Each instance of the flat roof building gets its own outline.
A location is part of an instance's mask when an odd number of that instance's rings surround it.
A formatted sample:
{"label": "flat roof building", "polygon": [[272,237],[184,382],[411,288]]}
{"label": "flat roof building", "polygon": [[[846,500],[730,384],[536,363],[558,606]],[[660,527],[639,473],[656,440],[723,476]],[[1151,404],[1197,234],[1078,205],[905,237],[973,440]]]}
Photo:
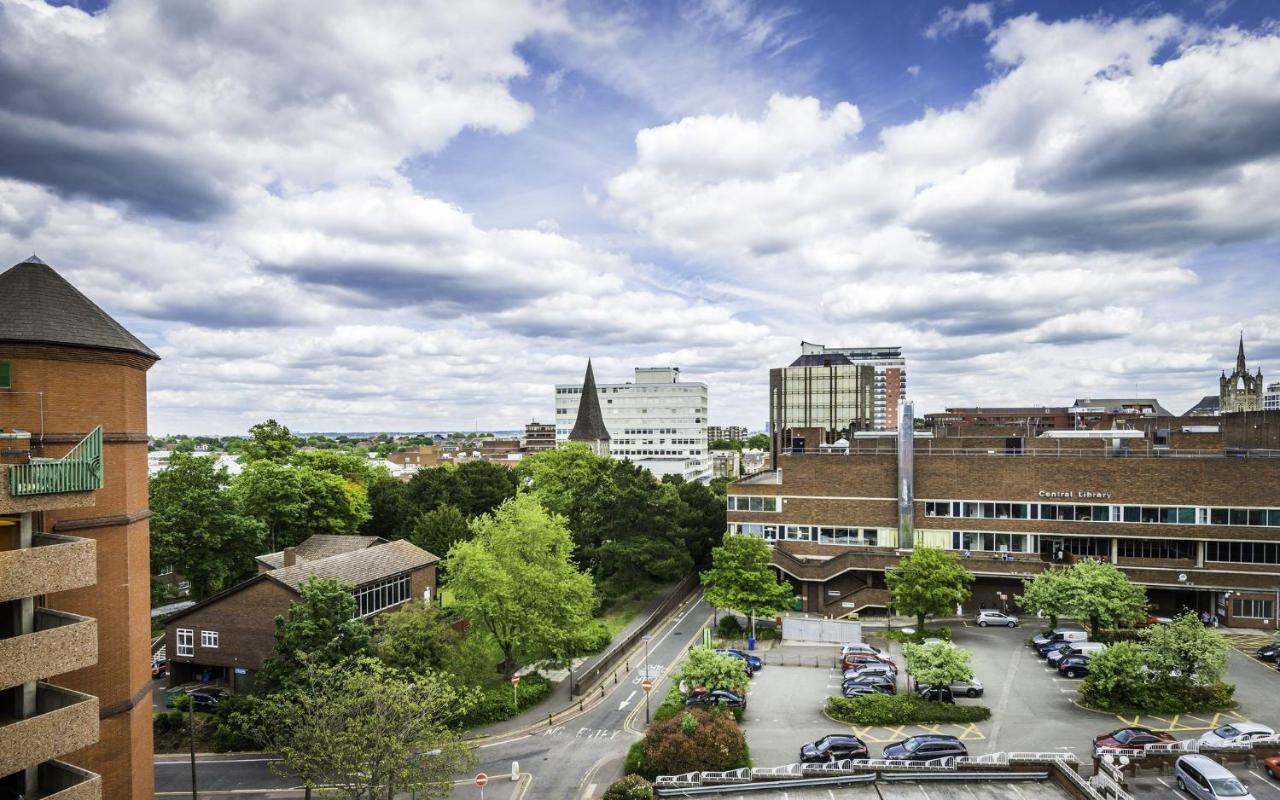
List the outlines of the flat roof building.
{"label": "flat roof building", "polygon": [[801,360],[806,364],[795,363],[791,366],[814,365],[814,359],[805,359],[812,356],[841,355],[853,366],[871,366],[874,371],[871,416],[871,428],[877,430],[895,430],[898,422],[900,403],[906,400],[906,366],[901,347],[832,347],[801,341]]}

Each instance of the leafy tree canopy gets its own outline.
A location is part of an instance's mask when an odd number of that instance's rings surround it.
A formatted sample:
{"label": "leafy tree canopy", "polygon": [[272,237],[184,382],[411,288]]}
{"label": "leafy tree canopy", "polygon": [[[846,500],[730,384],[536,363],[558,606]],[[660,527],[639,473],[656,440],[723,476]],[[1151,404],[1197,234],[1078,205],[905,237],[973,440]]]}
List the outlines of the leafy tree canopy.
{"label": "leafy tree canopy", "polygon": [[1171,677],[1190,684],[1204,685],[1220,680],[1226,671],[1229,646],[1224,636],[1216,630],[1204,626],[1192,611],[1173,619],[1171,624],[1149,626],[1140,633],[1140,639],[1149,652],[1147,665],[1159,675]]}
{"label": "leafy tree canopy", "polygon": [[755,434],[747,438],[746,445],[749,449],[763,450],[768,450],[770,445],[769,435],[765,434]]}
{"label": "leafy tree canopy", "polygon": [[367,490],[367,494],[370,510],[370,517],[361,525],[361,532],[366,535],[378,536],[390,540],[405,538],[408,533],[408,523],[413,520],[416,507],[409,498],[408,483],[386,474],[374,476]]}
{"label": "leafy tree canopy", "polygon": [[713,649],[699,646],[691,649],[675,680],[677,684],[683,682],[691,692],[698,688],[704,688],[708,691],[727,689],[745,698],[749,680],[742,660],[716,653]]}
{"label": "leafy tree canopy", "polygon": [[1145,587],[1132,583],[1118,567],[1107,562],[1082,561],[1072,565],[1064,574],[1061,589],[1066,613],[1080,620],[1089,620],[1092,636],[1097,637],[1103,626],[1111,627],[1123,623],[1130,623],[1139,618],[1147,606]]}
{"label": "leafy tree canopy", "polygon": [[448,554],[453,545],[470,537],[471,529],[464,515],[455,506],[442,504],[436,508],[420,514],[415,521],[407,537],[413,544],[431,553],[442,557]]}
{"label": "leafy tree canopy", "polygon": [[918,629],[923,631],[926,615],[950,614],[969,598],[974,577],[960,562],[954,553],[937,548],[917,546],[908,557],[902,559],[898,567],[886,571],[885,579],[890,590],[894,609],[917,616]]}
{"label": "leafy tree canopy", "polygon": [[266,460],[281,464],[286,463],[293,459],[297,448],[297,440],[291,433],[288,427],[272,419],[251,426],[249,439],[243,441],[240,447],[241,463],[250,463],[254,461]]}
{"label": "leafy tree canopy", "polygon": [[909,670],[913,679],[920,683],[938,686],[948,686],[952,683],[971,679],[974,674],[970,652],[966,649],[954,646],[948,643],[933,643],[927,645],[907,644],[904,649]]}
{"label": "leafy tree canopy", "polygon": [[1028,611],[1048,617],[1051,629],[1058,627],[1058,618],[1067,613],[1067,594],[1065,586],[1067,579],[1067,569],[1054,567],[1045,570],[1031,579],[1023,579],[1024,592],[1014,598],[1020,607]]}
{"label": "leafy tree canopy", "polygon": [[356,606],[351,587],[328,578],[311,578],[301,583],[299,600],[291,604],[287,616],[277,617],[275,624],[276,652],[255,679],[255,687],[266,693],[294,688],[304,684],[307,671],[318,667],[338,665],[372,653],[369,626],[361,619],[355,618]]}
{"label": "leafy tree canopy", "polygon": [[458,643],[460,635],[450,627],[440,606],[415,600],[395,612],[382,617],[382,640],[378,647],[378,656],[389,666],[416,672],[442,668],[451,651]]}
{"label": "leafy tree canopy", "polygon": [[152,513],[150,528],[152,559],[155,564],[171,566],[190,581],[194,597],[201,599],[251,575],[253,571],[253,558],[261,552],[265,531],[261,522],[243,513],[234,495],[226,490],[231,480],[226,469],[217,467],[215,458],[173,453],[167,468],[149,480],[150,505]]}
{"label": "leafy tree canopy", "polygon": [[250,463],[232,482],[232,488],[245,512],[262,522],[268,530],[268,544],[274,550],[296,545],[313,534],[353,534],[370,515],[367,493],[363,487],[331,472],[318,470],[309,466],[292,466],[269,460],[258,460]]}
{"label": "leafy tree canopy", "polygon": [[571,561],[572,541],[561,517],[549,514],[531,494],[521,494],[472,522],[473,539],[455,544],[445,560],[454,605],[466,616],[492,633],[504,656],[504,672],[513,674],[520,661],[554,656],[562,660],[580,648],[597,602],[591,578],[577,569]]}
{"label": "leafy tree canopy", "polygon": [[757,537],[742,535],[726,535],[723,544],[712,551],[712,567],[701,574],[706,601],[715,607],[739,610],[753,617],[772,613],[786,608],[793,595],[790,584],[780,581],[771,565],[773,556],[767,543]]}

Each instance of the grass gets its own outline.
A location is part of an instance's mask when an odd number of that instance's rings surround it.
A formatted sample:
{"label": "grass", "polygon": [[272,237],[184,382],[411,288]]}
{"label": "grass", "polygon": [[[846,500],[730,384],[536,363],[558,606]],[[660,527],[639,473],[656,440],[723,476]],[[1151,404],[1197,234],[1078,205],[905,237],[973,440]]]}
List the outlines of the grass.
{"label": "grass", "polygon": [[614,599],[597,613],[597,618],[603,622],[608,630],[611,638],[616,638],[652,600],[658,594],[668,588],[667,584],[653,583],[645,583]]}

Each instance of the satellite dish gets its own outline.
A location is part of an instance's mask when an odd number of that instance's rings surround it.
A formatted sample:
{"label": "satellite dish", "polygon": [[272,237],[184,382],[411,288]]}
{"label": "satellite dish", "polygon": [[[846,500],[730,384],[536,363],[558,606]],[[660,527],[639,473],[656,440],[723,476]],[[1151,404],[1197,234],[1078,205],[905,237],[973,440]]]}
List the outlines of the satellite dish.
{"label": "satellite dish", "polygon": [[1179,582],[1186,582],[1188,578],[1187,573],[1179,573],[1177,578]]}

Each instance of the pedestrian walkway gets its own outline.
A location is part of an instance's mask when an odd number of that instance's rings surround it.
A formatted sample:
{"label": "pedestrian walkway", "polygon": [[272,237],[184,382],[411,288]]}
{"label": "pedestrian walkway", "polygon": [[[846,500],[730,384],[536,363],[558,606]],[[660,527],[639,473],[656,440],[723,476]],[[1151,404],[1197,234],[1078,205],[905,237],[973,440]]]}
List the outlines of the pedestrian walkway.
{"label": "pedestrian walkway", "polygon": [[[543,673],[553,684],[552,692],[544,701],[507,720],[474,729],[470,735],[474,737],[497,737],[520,731],[539,722],[545,723],[549,714],[559,712],[575,701],[571,696],[567,670],[561,669]],[[600,652],[574,662],[574,674],[583,674],[601,660],[615,642],[621,641],[641,627],[649,617],[661,604],[675,584],[657,593],[624,629]]]}

